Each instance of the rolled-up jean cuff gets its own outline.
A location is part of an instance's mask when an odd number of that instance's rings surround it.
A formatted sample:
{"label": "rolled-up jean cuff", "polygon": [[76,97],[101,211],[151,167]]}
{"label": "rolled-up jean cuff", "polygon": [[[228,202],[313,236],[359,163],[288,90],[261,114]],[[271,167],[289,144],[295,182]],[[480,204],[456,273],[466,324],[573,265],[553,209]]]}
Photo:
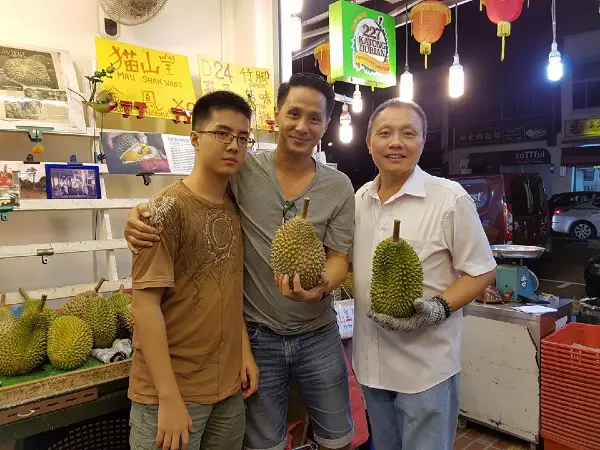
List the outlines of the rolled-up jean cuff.
{"label": "rolled-up jean cuff", "polygon": [[331,449],[339,449],[344,447],[351,443],[353,439],[354,435],[354,425],[352,429],[346,436],[341,438],[332,440],[326,439],[321,438],[314,434],[314,439],[319,445],[324,446]]}
{"label": "rolled-up jean cuff", "polygon": [[267,449],[254,449],[244,446],[243,445],[242,450],[285,450],[287,443],[287,442],[285,439],[284,441],[277,445],[278,446],[271,447]]}

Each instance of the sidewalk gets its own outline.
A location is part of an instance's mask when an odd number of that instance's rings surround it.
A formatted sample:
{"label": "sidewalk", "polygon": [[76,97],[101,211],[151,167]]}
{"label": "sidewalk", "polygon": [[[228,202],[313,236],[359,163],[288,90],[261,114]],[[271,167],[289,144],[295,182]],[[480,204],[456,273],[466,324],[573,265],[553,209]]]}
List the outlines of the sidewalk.
{"label": "sidewalk", "polygon": [[506,436],[484,427],[480,427],[469,423],[465,429],[457,429],[456,439],[453,450],[527,450],[530,448],[528,444]]}

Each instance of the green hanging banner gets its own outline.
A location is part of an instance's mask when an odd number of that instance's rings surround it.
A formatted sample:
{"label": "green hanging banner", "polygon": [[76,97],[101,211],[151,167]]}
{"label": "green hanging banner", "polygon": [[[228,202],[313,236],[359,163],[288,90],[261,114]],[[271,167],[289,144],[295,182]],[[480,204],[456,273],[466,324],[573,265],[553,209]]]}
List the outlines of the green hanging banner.
{"label": "green hanging banner", "polygon": [[396,54],[395,19],[391,16],[344,0],[340,0],[329,5],[329,28],[331,72],[331,82],[341,81],[383,88],[396,85]]}

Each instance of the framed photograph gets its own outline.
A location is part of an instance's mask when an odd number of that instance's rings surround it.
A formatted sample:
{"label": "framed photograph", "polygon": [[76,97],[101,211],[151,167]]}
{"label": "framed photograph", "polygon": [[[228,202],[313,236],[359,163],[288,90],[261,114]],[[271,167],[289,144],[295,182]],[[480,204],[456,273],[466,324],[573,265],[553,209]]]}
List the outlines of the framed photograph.
{"label": "framed photograph", "polygon": [[19,173],[14,166],[10,166],[7,162],[0,166],[0,207],[3,206],[18,207],[20,204],[20,194]]}
{"label": "framed photograph", "polygon": [[99,170],[97,166],[81,166],[62,164],[45,164],[46,176],[46,191],[48,199],[97,199],[101,198],[100,185]]}

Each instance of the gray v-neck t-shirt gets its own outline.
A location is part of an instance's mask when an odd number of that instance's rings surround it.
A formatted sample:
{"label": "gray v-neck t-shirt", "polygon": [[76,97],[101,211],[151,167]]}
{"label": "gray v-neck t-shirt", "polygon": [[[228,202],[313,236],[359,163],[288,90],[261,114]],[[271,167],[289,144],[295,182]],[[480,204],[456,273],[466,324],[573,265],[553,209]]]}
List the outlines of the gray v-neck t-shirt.
{"label": "gray v-neck t-shirt", "polygon": [[245,165],[231,180],[232,192],[239,207],[244,238],[244,314],[247,322],[262,324],[281,334],[299,334],[317,329],[337,320],[330,295],[318,302],[296,302],[284,296],[274,282],[274,275],[270,265],[270,245],[277,229],[283,222],[284,212],[288,220],[301,212],[304,197],[311,197],[308,218],[314,225],[317,234],[326,247],[338,252],[347,254],[352,244],[354,228],[354,192],[349,177],[337,170],[316,161],[316,176],[303,192],[294,199],[286,202],[276,177],[273,149],[247,153]]}

